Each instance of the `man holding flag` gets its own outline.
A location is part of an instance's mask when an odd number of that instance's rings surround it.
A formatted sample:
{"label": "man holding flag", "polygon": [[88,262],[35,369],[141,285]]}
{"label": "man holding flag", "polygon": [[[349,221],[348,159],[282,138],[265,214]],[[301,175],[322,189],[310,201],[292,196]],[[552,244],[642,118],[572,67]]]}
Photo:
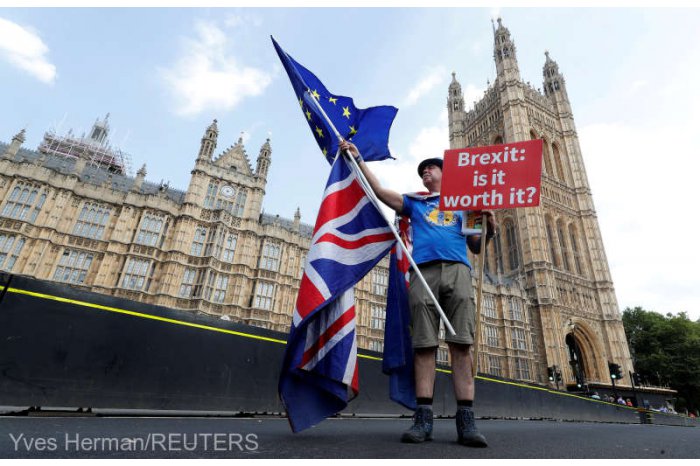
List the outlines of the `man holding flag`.
{"label": "man holding flag", "polygon": [[[471,265],[467,256],[463,228],[465,212],[440,211],[438,207],[442,176],[442,159],[432,158],[422,161],[418,167],[418,174],[428,192],[403,195],[383,187],[364,162],[356,146],[344,140],[340,145],[341,150],[350,152],[379,199],[399,214],[410,218],[414,259],[433,293],[437,297],[456,333],[445,338],[450,351],[454,387],[458,408],[456,415],[458,442],[466,446],[487,447],[486,439],[477,429],[472,408],[474,397],[474,378],[472,374],[472,351],[476,314],[471,278]],[[439,321],[434,305],[422,284],[415,279],[416,273],[411,273],[409,300],[411,311],[411,336],[414,352],[415,387],[417,408],[414,417],[414,425],[402,435],[402,442],[417,443],[432,439],[433,417],[432,406],[435,375],[435,358],[438,345]],[[466,236],[466,242],[471,252],[480,253],[480,235]],[[487,216],[487,240],[496,233],[492,212],[485,212]]]}

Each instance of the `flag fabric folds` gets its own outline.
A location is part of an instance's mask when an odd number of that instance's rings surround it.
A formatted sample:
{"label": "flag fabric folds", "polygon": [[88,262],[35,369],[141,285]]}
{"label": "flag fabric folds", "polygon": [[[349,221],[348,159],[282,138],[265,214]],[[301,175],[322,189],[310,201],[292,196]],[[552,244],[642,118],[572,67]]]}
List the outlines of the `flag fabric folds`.
{"label": "flag fabric folds", "polygon": [[[390,377],[390,398],[408,409],[416,410],[416,399],[412,344],[410,334],[410,311],[408,298],[409,276],[410,263],[404,251],[396,244],[391,251],[389,279],[384,340],[384,352],[382,364],[382,371]],[[407,217],[398,216],[398,229],[401,239],[410,251],[411,245],[410,225]]]}
{"label": "flag fabric folds", "polygon": [[388,145],[389,132],[398,109],[392,106],[382,106],[360,109],[354,106],[353,98],[332,94],[314,74],[297,62],[283,50],[271,36],[274,46],[289,77],[301,109],[314,137],[327,160],[332,163],[337,151],[339,142],[334,132],[318,109],[314,100],[321,106],[333,125],[344,139],[351,140],[357,147],[365,161],[381,160],[391,157]]}
{"label": "flag fabric folds", "polygon": [[378,210],[369,200],[344,157],[337,157],[333,164],[316,222],[295,308],[279,383],[279,392],[293,431],[299,432],[342,410],[358,392],[357,350],[355,326],[355,312],[353,286],[377,264],[395,242],[393,234]]}

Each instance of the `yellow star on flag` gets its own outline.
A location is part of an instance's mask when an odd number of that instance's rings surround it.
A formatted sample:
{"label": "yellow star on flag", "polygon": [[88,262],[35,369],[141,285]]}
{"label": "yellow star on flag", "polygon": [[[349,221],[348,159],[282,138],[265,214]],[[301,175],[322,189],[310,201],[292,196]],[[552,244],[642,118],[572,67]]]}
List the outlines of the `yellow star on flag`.
{"label": "yellow star on flag", "polygon": [[335,105],[337,101],[337,98],[329,97],[329,101]]}
{"label": "yellow star on flag", "polygon": [[350,114],[349,107],[343,107],[343,116],[349,119],[350,118]]}
{"label": "yellow star on flag", "polygon": [[320,129],[317,125],[315,131],[316,131],[319,137],[320,138],[324,138],[322,129]]}
{"label": "yellow star on flag", "polygon": [[350,126],[350,131],[349,136],[351,136],[351,137],[357,133],[357,130],[352,126]]}
{"label": "yellow star on flag", "polygon": [[322,151],[323,155],[326,156],[328,151],[326,151],[328,150],[324,147]]}
{"label": "yellow star on flag", "polygon": [[308,120],[311,120],[311,114],[309,110],[307,109],[305,112],[306,115]]}
{"label": "yellow star on flag", "polygon": [[300,107],[304,108],[303,107],[303,100],[301,97],[299,100]]}
{"label": "yellow star on flag", "polygon": [[318,100],[320,96],[316,90],[314,90],[310,92],[312,96],[313,97],[317,100]]}

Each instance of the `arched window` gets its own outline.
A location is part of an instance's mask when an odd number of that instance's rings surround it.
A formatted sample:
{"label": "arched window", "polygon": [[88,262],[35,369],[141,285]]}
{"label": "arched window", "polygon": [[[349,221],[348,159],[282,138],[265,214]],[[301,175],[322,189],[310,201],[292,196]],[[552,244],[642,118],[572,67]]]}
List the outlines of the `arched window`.
{"label": "arched window", "polygon": [[569,232],[570,240],[576,271],[580,275],[584,274],[583,273],[579,249],[577,237],[576,230],[572,223],[569,227]]}
{"label": "arched window", "polygon": [[569,255],[569,252],[567,247],[565,238],[563,225],[560,220],[557,225],[557,230],[559,242],[560,249],[564,267],[566,271],[571,271]]}
{"label": "arched window", "polygon": [[556,174],[557,178],[562,181],[566,182],[565,172],[564,171],[560,152],[556,144],[552,144],[551,146],[553,159],[555,164]]}
{"label": "arched window", "polygon": [[516,228],[512,221],[513,220],[506,220],[504,224],[504,229],[506,233],[506,239],[509,269],[510,272],[517,270],[519,267],[519,255],[517,239]]}
{"label": "arched window", "polygon": [[494,140],[493,144],[495,145],[502,144],[504,143],[503,139],[499,134]]}
{"label": "arched window", "polygon": [[556,253],[555,243],[555,239],[553,235],[552,224],[552,220],[548,217],[546,220],[547,240],[549,247],[552,265],[558,269],[559,265],[558,255]]}

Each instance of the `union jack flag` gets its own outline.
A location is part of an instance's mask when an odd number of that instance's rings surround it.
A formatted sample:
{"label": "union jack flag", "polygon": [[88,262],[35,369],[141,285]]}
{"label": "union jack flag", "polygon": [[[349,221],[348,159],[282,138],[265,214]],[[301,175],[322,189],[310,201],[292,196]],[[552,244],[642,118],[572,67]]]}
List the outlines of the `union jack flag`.
{"label": "union jack flag", "polygon": [[349,168],[345,159],[339,155],[333,164],[315,226],[294,312],[279,385],[280,397],[286,409],[292,430],[297,433],[346,408],[348,402],[358,394],[357,348],[355,326],[355,312],[353,286],[375,266],[395,242],[393,234],[377,208],[371,203],[359,183],[356,174]]}

